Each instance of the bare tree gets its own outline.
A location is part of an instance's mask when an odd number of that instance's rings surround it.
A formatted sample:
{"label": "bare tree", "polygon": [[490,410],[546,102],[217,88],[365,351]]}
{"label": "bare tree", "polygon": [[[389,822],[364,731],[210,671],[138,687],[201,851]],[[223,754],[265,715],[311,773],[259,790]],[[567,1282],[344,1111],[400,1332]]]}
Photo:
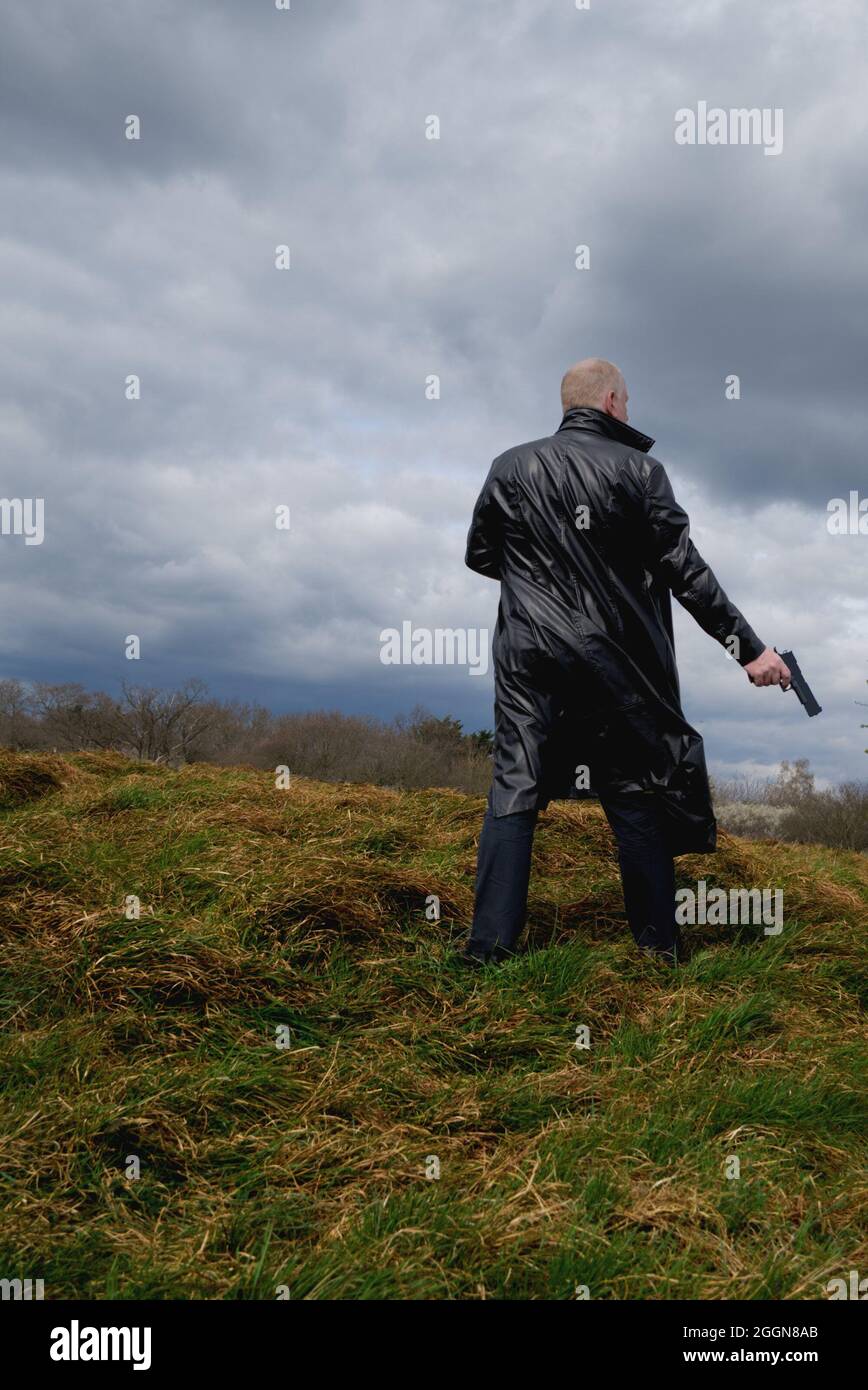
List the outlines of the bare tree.
{"label": "bare tree", "polygon": [[73,683],[54,685],[39,683],[34,687],[33,708],[39,714],[43,745],[63,750],[124,748],[126,743],[125,713],[119,704],[104,692],[88,692],[81,685]]}
{"label": "bare tree", "polygon": [[213,704],[203,702],[208,689],[202,680],[190,679],[175,692],[165,692],[152,688],[123,685],[123,695],[126,708],[126,736],[128,749],[139,759],[171,763],[195,761],[200,742],[214,721],[215,709]]}
{"label": "bare tree", "polygon": [[0,744],[15,749],[26,747],[33,736],[34,724],[31,714],[31,700],[25,685],[17,679],[0,679]]}

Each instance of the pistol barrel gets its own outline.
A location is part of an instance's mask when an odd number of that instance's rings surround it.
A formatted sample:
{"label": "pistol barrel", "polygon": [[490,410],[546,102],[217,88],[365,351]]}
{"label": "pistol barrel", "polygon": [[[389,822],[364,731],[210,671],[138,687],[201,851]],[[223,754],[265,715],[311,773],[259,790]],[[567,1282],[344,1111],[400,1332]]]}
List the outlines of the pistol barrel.
{"label": "pistol barrel", "polygon": [[802,673],[793,652],[787,651],[779,654],[791,673],[791,685],[810,718],[821,712],[822,708],[818,703]]}

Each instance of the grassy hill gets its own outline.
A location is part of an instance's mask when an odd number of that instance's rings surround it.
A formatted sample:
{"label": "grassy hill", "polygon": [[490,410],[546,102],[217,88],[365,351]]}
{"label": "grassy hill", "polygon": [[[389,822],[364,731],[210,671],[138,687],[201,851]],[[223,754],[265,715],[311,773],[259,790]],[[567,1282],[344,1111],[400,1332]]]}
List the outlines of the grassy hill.
{"label": "grassy hill", "polygon": [[[571,1298],[582,1283],[599,1299],[821,1298],[827,1279],[865,1266],[865,1058],[862,1025],[868,882],[864,855],[724,836],[718,856],[679,860],[679,882],[784,888],[784,934],[765,938],[760,927],[685,929],[694,957],[677,975],[637,955],[623,920],[613,843],[595,803],[555,805],[540,821],[531,898],[531,951],[498,969],[467,973],[450,956],[468,924],[482,799],[451,791],[408,792],[298,780],[281,792],[263,772],[195,765],[177,771],[99,753],[54,757],[0,753],[0,1174],[0,1276],[44,1278],[47,1297],[274,1298],[280,1284],[296,1299]],[[425,920],[429,894],[440,898],[441,921]],[[141,899],[140,920],[125,917],[128,896]],[[590,1027],[591,1048],[574,1046],[580,1024]],[[129,1155],[141,1160],[140,1178],[126,1177]],[[725,1176],[731,1155],[740,1159],[740,1179]],[[289,1026],[289,1047],[276,1046],[278,1026]]]}

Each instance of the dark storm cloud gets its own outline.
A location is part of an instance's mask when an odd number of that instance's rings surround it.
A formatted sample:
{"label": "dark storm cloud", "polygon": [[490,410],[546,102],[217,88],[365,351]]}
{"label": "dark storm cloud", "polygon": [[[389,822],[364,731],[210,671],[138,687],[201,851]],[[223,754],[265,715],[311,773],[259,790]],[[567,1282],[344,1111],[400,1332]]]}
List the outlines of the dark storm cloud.
{"label": "dark storm cloud", "polygon": [[[621,363],[631,388],[631,413],[687,494],[708,555],[761,635],[801,645],[838,703],[813,754],[829,776],[843,773],[864,647],[864,550],[859,539],[827,536],[825,502],[864,484],[864,151],[859,50],[867,19],[855,2],[622,4],[581,11],[561,3],[304,3],[118,3],[75,8],[59,3],[17,7],[4,17],[0,166],[5,227],[1,246],[4,494],[46,496],[46,544],[25,554],[0,539],[3,600],[27,617],[5,640],[4,672],[111,683],[131,674],[120,645],[131,630],[145,639],[138,679],[158,683],[200,673],[224,691],[296,706],[323,701],[388,713],[422,699],[480,725],[490,723],[490,682],[440,670],[381,666],[378,632],[409,618],[416,624],[494,626],[495,590],[461,569],[468,513],[491,456],[557,427],[559,375],[576,357],[597,352]],[[761,694],[738,686],[739,721],[726,718],[736,673],[699,633],[682,634],[688,708],[706,722],[711,749],[732,762],[799,755]],[[698,102],[784,109],[784,150],[676,146],[673,113]],[[275,534],[272,509],[292,505],[293,532]],[[291,245],[292,270],[273,269],[277,244]],[[142,400],[123,398],[128,373],[142,377]],[[591,246],[591,271],[574,269],[576,244]],[[142,140],[124,140],[123,120],[141,116]],[[726,374],[740,375],[741,400],[724,400]],[[428,374],[441,376],[441,400],[424,398]],[[441,140],[423,138],[428,115],[440,117]]]}

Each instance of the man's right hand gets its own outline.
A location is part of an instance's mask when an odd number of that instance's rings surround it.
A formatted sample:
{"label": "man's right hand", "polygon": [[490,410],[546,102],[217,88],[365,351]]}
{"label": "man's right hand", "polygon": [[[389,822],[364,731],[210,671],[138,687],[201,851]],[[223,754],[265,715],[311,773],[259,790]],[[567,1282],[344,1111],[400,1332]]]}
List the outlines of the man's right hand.
{"label": "man's right hand", "polygon": [[744,669],[750,681],[757,686],[780,685],[785,691],[789,688],[791,677],[791,672],[774,649],[766,647],[759,657],[745,665]]}

